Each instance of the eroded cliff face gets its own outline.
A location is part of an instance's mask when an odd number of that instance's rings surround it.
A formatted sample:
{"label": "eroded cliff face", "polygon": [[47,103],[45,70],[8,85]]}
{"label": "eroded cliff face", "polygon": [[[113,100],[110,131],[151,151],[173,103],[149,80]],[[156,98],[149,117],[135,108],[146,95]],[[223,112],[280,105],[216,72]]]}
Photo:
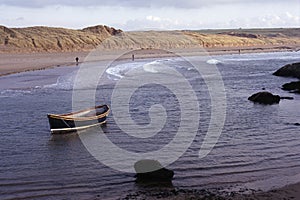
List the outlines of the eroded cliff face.
{"label": "eroded cliff face", "polygon": [[290,45],[300,45],[300,29],[271,29],[243,30],[219,31],[215,30],[207,31],[152,31],[130,32],[123,32],[122,30],[102,25],[89,27],[79,30],[61,28],[43,27],[9,28],[0,25],[0,52],[5,52],[9,53],[16,52],[28,53],[33,52],[62,52],[89,51],[99,46],[109,50],[124,49],[152,48],[159,49],[189,48],[202,47],[206,48],[223,47],[245,47],[258,46],[277,45],[281,46]]}

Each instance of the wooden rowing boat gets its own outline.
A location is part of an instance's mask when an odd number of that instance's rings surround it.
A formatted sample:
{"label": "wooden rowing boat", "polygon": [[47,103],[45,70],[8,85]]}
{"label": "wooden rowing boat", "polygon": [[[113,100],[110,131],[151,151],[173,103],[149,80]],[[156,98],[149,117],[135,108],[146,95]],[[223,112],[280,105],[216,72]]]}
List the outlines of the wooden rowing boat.
{"label": "wooden rowing boat", "polygon": [[75,112],[73,112],[65,114],[47,114],[50,126],[50,130],[52,134],[70,132],[79,130],[84,129],[98,125],[100,125],[106,123],[106,119],[110,111],[110,109],[108,105],[101,105],[95,107]]}

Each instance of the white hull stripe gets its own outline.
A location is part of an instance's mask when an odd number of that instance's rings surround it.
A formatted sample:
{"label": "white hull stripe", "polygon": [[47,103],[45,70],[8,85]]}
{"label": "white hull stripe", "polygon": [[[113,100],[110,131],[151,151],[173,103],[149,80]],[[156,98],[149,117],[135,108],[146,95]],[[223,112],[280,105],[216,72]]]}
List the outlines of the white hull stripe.
{"label": "white hull stripe", "polygon": [[49,130],[53,133],[63,131],[70,131],[75,130],[73,131],[78,130],[80,130],[92,127],[106,123],[106,121],[103,122],[90,125],[77,127],[71,128],[65,128],[55,129],[51,129]]}

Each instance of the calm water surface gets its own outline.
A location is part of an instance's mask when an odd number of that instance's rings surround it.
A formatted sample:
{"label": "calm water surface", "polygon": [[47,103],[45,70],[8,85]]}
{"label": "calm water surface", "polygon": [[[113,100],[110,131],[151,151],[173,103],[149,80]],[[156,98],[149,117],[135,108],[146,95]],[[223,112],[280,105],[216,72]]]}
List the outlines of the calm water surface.
{"label": "calm water surface", "polygon": [[[164,65],[171,66],[186,77],[191,84],[199,99],[200,117],[198,133],[188,150],[175,162],[167,167],[175,171],[175,176],[173,182],[174,187],[185,188],[245,187],[267,189],[271,187],[279,187],[299,180],[300,168],[300,141],[299,137],[300,129],[295,123],[300,123],[300,96],[288,93],[280,89],[281,84],[295,80],[291,78],[282,78],[270,75],[276,70],[287,63],[300,61],[300,52],[289,53],[277,53],[234,55],[215,56],[207,59],[208,63],[216,64],[222,75],[225,86],[227,98],[227,115],[224,128],[217,144],[210,154],[206,158],[198,159],[198,153],[209,124],[210,116],[210,97],[202,77],[182,60],[177,58],[140,60],[133,63],[116,63],[106,71],[103,83],[99,85],[96,95],[97,103],[105,103],[110,105],[112,92],[116,83],[131,69],[141,67],[150,73],[161,73],[159,66]],[[58,199],[69,198],[73,199],[116,198],[132,191],[145,190],[145,188],[135,183],[134,174],[119,172],[103,165],[88,153],[77,134],[51,136],[46,113],[64,113],[72,110],[72,86],[78,67],[61,67],[47,70],[21,73],[0,78],[0,112],[1,116],[0,127],[1,138],[0,143],[0,199],[34,199]],[[130,101],[130,112],[134,121],[140,125],[149,123],[150,119],[148,113],[150,107],[155,104],[161,104],[167,111],[166,123],[162,130],[156,135],[148,139],[135,138],[124,133],[116,124],[113,115],[109,115],[107,124],[103,129],[108,138],[115,144],[124,149],[135,152],[146,152],[160,149],[171,141],[178,129],[180,110],[179,102],[168,88],[155,84],[148,84],[138,89],[133,95]],[[294,100],[282,100],[279,105],[265,106],[252,104],[247,99],[250,95],[261,90],[261,88],[283,96],[293,96]],[[170,82],[178,84],[177,77],[170,75]]]}

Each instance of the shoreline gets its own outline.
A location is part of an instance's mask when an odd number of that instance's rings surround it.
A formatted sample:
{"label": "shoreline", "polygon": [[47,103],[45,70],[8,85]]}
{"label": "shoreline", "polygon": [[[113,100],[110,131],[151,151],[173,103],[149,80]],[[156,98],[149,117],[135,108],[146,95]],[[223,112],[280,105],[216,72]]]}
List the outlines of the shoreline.
{"label": "shoreline", "polygon": [[1,59],[0,68],[0,77],[23,72],[39,70],[43,70],[57,67],[62,66],[67,66],[76,65],[75,58],[78,57],[84,57],[88,54],[85,52],[73,52],[69,53],[22,53],[4,54],[0,54],[0,61]]}
{"label": "shoreline", "polygon": [[[91,52],[58,52],[54,53],[0,53],[0,77],[23,72],[48,69],[63,66],[69,66],[76,65],[75,57],[79,57],[79,63],[84,62],[85,58]],[[153,58],[159,58],[174,57],[178,53],[184,56],[192,56],[199,55],[199,51],[196,50],[201,50],[202,55],[228,55],[235,54],[258,53],[285,52],[296,51],[300,50],[300,46],[263,46],[241,47],[207,48],[203,50],[203,48],[199,48],[162,50],[153,49],[131,50],[127,50],[130,52],[119,58],[122,60],[131,60],[133,52],[136,60],[142,59]],[[101,55],[101,58],[92,59],[91,61],[99,61],[108,60],[113,58],[117,55],[119,51],[117,50],[115,51],[110,51],[104,52],[107,54]]]}
{"label": "shoreline", "polygon": [[300,199],[300,183],[296,183],[298,184],[293,184],[285,186],[281,188],[268,190],[269,191],[255,190],[246,188],[242,188],[238,191],[223,190],[222,188],[212,189],[190,189],[170,188],[144,189],[136,192],[132,192],[116,199],[132,200],[137,199],[145,199],[154,200],[158,199],[167,200],[193,199],[199,199],[222,200],[277,200],[296,199]]}

